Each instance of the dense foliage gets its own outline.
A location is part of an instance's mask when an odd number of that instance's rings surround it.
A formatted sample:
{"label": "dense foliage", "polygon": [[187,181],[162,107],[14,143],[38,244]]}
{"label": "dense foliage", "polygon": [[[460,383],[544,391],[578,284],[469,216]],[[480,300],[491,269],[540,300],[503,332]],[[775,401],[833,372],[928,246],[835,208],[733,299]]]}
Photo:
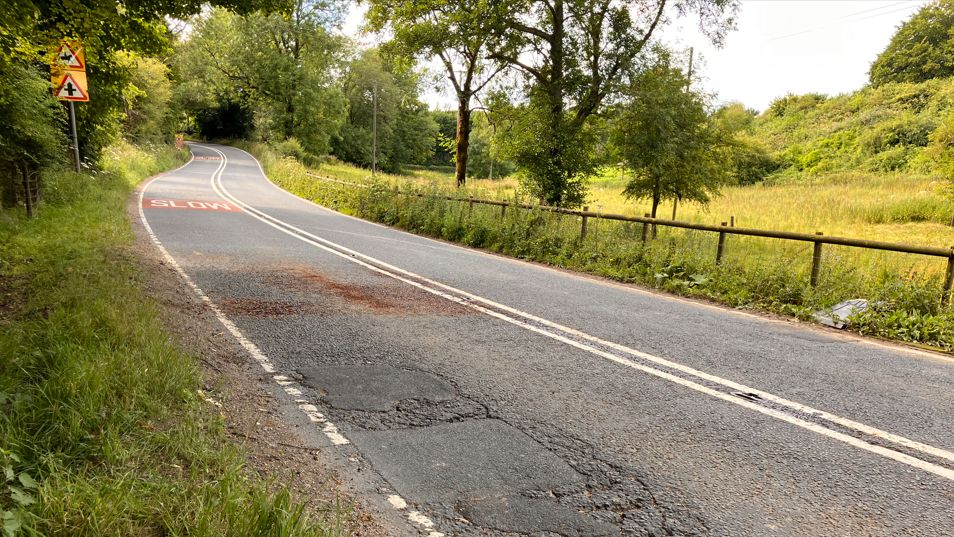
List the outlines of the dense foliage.
{"label": "dense foliage", "polygon": [[[108,0],[92,0],[81,2],[60,2],[13,0],[0,9],[0,74],[5,82],[0,87],[0,118],[5,129],[0,135],[0,199],[6,207],[23,195],[19,186],[24,174],[41,177],[44,169],[69,163],[66,135],[66,108],[52,98],[49,81],[49,56],[60,39],[82,38],[92,101],[76,105],[79,142],[85,167],[98,168],[104,148],[118,141],[123,134],[137,141],[171,140],[175,127],[169,116],[170,86],[164,59],[172,52],[172,35],[167,27],[166,17],[185,17],[199,12],[204,2],[193,0],[135,0],[119,3]],[[283,6],[280,0],[213,0],[212,4],[246,12],[262,8],[277,9]]]}
{"label": "dense foliage", "polygon": [[372,158],[376,167],[386,171],[398,171],[402,164],[427,162],[432,154],[437,133],[437,125],[418,97],[420,90],[420,77],[408,64],[392,57],[384,58],[372,48],[350,63],[343,81],[343,90],[350,105],[347,118],[333,141],[334,154],[344,160],[366,167],[372,167]]}
{"label": "dense foliage", "polygon": [[954,76],[954,0],[934,0],[916,13],[911,19],[900,26],[888,46],[878,57],[872,65],[870,71],[870,83],[876,86],[893,82],[922,82],[927,80]]}
{"label": "dense foliage", "polygon": [[759,139],[779,161],[778,175],[785,176],[805,175],[810,176],[836,172],[859,171],[875,173],[905,173],[944,174],[945,162],[949,162],[950,141],[949,126],[954,115],[954,78],[929,80],[921,83],[889,83],[834,97],[820,95],[786,96],[777,100],[762,114],[754,120],[750,137]]}
{"label": "dense foliage", "polygon": [[[340,87],[335,81],[335,70],[339,68],[344,45],[342,38],[332,36],[330,30],[340,17],[340,7],[330,3],[298,0],[288,13],[255,13],[243,16],[220,8],[197,18],[191,36],[180,45],[175,59],[180,86],[182,108],[201,119],[197,125],[200,134],[208,137],[229,136],[243,137],[253,133],[261,139],[280,141],[295,137],[311,155],[325,155],[331,150],[331,139],[341,124],[347,106]],[[224,127],[231,124],[239,128],[231,134]]]}

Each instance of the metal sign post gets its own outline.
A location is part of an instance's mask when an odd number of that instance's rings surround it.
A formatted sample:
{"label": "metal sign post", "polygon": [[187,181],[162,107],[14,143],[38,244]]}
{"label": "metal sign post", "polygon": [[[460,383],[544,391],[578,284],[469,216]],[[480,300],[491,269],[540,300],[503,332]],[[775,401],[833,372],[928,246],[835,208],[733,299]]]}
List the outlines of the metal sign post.
{"label": "metal sign post", "polygon": [[75,108],[74,102],[89,102],[88,86],[85,68],[85,54],[81,42],[62,40],[59,45],[55,54],[51,60],[51,81],[56,99],[67,101],[73,142],[73,155],[76,172],[81,172],[81,165]]}
{"label": "metal sign post", "polygon": [[70,120],[73,143],[73,153],[75,166],[75,170],[77,173],[81,172],[79,146],[75,110],[73,101],[68,102]]}

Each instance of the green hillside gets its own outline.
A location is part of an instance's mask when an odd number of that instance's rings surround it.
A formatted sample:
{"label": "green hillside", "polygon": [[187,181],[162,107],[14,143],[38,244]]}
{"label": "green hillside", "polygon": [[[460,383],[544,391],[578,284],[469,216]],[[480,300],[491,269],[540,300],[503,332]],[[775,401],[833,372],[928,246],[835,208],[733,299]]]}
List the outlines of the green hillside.
{"label": "green hillside", "polygon": [[890,83],[875,87],[868,87],[854,93],[830,97],[814,94],[779,98],[752,123],[749,136],[765,145],[776,158],[780,168],[772,177],[815,176],[837,172],[862,172],[878,174],[900,173],[934,175],[939,179],[950,178],[954,164],[954,77],[917,83]]}

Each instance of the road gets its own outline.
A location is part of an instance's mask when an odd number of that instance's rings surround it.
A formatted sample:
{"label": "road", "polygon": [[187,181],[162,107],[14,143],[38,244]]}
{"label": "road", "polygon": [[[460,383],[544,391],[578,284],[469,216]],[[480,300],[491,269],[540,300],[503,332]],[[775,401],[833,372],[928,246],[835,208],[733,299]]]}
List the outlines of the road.
{"label": "road", "polygon": [[407,522],[401,532],[428,535],[826,535],[954,535],[954,362],[950,358],[707,305],[446,244],[349,217],[292,196],[269,183],[250,154],[228,147],[193,143],[194,161],[143,186],[141,216],[160,248],[243,347],[329,447],[339,451],[379,481],[380,502]]}

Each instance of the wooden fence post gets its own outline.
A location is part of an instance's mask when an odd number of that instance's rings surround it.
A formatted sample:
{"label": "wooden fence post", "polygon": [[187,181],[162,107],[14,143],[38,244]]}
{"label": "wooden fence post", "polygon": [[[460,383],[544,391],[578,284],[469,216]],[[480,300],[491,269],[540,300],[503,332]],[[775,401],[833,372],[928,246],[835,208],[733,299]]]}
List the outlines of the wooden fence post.
{"label": "wooden fence post", "polygon": [[[586,238],[587,230],[587,216],[582,214],[581,233],[581,240],[584,240]],[[583,212],[588,212],[588,206],[583,206]]]}
{"label": "wooden fence post", "polygon": [[[815,241],[814,243],[810,282],[811,287],[816,287],[818,282],[822,257],[822,251],[823,243]],[[816,232],[816,235],[822,236],[823,232]]]}
{"label": "wooden fence post", "polygon": [[949,305],[951,301],[951,296],[952,286],[954,286],[954,245],[951,248],[951,254],[948,259],[947,268],[942,295],[942,304]]}
{"label": "wooden fence post", "polygon": [[[720,231],[719,233],[716,260],[717,265],[721,264],[724,252],[725,243],[726,235],[725,231]],[[727,223],[726,222],[722,222],[721,225],[726,227]]]}
{"label": "wooden fence post", "polygon": [[34,201],[30,177],[29,165],[24,164],[22,167],[18,166],[17,167],[21,172],[23,186],[25,197],[25,202],[27,217],[32,219],[34,215]]}
{"label": "wooden fence post", "polygon": [[502,204],[501,206],[500,219],[503,220],[505,219],[507,206],[506,204]]}
{"label": "wooden fence post", "polygon": [[[645,222],[643,222],[642,233],[641,239],[644,246],[647,241],[649,228],[649,224]],[[650,213],[644,213],[644,217],[648,218],[651,216]]]}

